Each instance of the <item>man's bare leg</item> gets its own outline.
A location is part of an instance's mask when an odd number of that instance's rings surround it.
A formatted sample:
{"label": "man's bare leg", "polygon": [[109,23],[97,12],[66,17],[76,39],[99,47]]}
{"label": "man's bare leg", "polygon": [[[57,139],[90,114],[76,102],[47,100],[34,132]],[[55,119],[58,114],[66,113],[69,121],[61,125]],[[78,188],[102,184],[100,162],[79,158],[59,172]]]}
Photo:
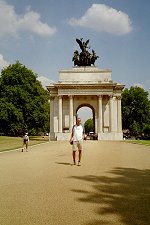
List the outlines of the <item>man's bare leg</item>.
{"label": "man's bare leg", "polygon": [[78,160],[78,165],[80,165],[82,154],[82,150],[79,150],[79,154],[78,156],[79,162]]}
{"label": "man's bare leg", "polygon": [[73,153],[73,161],[75,165],[76,163],[76,151],[73,151],[72,155]]}

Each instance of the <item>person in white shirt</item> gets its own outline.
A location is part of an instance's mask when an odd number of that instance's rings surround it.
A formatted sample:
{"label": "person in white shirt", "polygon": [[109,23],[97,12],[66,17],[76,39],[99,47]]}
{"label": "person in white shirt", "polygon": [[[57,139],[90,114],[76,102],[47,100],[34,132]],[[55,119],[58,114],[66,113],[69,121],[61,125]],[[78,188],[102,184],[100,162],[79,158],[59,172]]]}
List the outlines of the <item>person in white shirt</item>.
{"label": "person in white shirt", "polygon": [[28,151],[28,147],[29,139],[28,133],[25,133],[24,137],[23,135],[23,143],[22,152],[23,152],[25,148],[27,152]]}
{"label": "person in white shirt", "polygon": [[81,165],[81,159],[83,147],[84,131],[84,129],[82,125],[81,124],[81,119],[79,118],[77,118],[76,123],[77,124],[73,126],[71,135],[70,139],[70,143],[73,142],[72,148],[73,154],[72,152],[73,160],[74,165],[76,165],[76,152],[78,149],[78,165]]}

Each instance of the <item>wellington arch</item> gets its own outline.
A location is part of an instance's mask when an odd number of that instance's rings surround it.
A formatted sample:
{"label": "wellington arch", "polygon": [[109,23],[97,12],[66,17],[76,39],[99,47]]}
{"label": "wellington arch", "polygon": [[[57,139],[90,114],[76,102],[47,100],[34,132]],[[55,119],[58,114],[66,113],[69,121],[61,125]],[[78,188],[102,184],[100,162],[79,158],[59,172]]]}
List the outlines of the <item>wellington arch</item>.
{"label": "wellington arch", "polygon": [[[111,77],[112,71],[108,69],[100,69],[93,65],[89,64],[89,60],[87,65],[83,64],[79,65],[75,65],[70,69],[59,70],[59,78],[58,82],[50,84],[47,88],[50,94],[50,140],[69,140],[72,128],[76,121],[77,113],[78,109],[84,106],[88,106],[92,110],[94,122],[95,131],[98,135],[98,140],[123,140],[122,126],[121,103],[121,95],[124,85],[113,81]],[[80,54],[83,57],[81,54],[84,50],[80,47],[82,51]],[[80,58],[78,59],[82,62]]]}

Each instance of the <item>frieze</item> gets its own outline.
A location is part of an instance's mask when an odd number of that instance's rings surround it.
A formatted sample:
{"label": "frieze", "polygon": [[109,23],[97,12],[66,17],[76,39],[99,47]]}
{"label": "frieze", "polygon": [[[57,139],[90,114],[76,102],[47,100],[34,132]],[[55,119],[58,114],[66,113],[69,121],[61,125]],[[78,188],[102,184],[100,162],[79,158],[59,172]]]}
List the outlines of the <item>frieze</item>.
{"label": "frieze", "polygon": [[104,90],[88,89],[62,89],[64,90],[60,89],[62,90],[58,90],[58,94],[61,95],[111,95],[112,91],[113,90],[106,90],[108,89]]}

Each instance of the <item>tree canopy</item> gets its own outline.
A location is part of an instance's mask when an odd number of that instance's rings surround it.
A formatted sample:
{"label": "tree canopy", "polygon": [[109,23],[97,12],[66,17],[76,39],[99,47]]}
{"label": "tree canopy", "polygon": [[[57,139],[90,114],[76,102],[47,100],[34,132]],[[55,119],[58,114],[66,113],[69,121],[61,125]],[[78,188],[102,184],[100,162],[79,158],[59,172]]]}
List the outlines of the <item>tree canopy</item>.
{"label": "tree canopy", "polygon": [[25,131],[27,131],[32,134],[35,134],[41,132],[49,132],[49,111],[48,92],[42,87],[41,83],[37,79],[37,75],[23,65],[18,61],[14,64],[10,65],[6,68],[2,70],[0,78],[0,109],[1,107],[0,114],[0,131],[6,134],[10,134],[17,135]]}
{"label": "tree canopy", "polygon": [[150,102],[148,98],[148,92],[146,91],[142,88],[135,86],[137,87],[132,87],[129,89],[125,89],[122,94],[122,115],[123,129],[128,129],[131,133],[132,135],[136,136],[140,135],[140,136],[146,131],[150,130]]}
{"label": "tree canopy", "polygon": [[85,129],[85,133],[94,132],[94,123],[93,118],[92,120],[91,118],[87,120],[84,125]]}

